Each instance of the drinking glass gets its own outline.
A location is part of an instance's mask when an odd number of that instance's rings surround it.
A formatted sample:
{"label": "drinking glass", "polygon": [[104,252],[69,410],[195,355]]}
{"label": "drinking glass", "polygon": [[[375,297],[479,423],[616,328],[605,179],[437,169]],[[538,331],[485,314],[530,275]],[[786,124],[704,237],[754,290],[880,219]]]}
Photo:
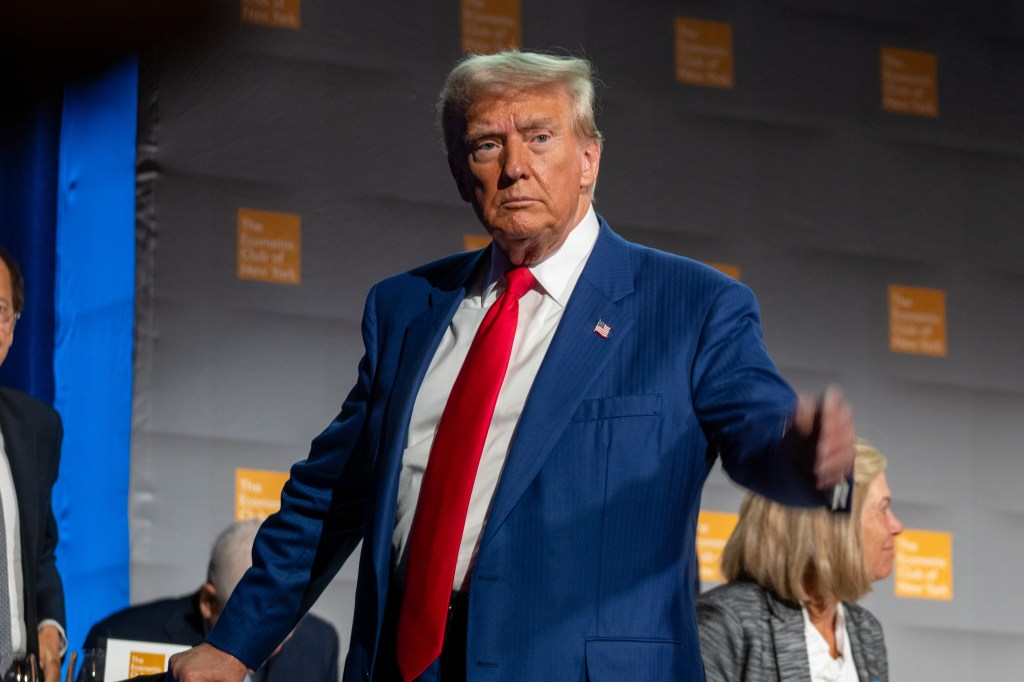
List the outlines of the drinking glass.
{"label": "drinking glass", "polygon": [[104,650],[99,648],[93,648],[91,649],[84,649],[81,654],[81,666],[75,679],[78,682],[99,682],[103,680],[105,659]]}
{"label": "drinking glass", "polygon": [[35,655],[31,654],[21,654],[15,655],[11,667],[3,678],[4,682],[37,682],[38,676],[38,670]]}

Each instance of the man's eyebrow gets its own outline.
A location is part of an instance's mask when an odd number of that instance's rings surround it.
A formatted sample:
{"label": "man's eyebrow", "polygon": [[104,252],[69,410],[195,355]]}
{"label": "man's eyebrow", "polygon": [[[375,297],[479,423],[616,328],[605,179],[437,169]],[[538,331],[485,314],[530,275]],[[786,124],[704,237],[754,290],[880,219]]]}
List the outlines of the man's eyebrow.
{"label": "man's eyebrow", "polygon": [[541,128],[552,128],[557,127],[555,119],[545,116],[537,116],[524,120],[517,128],[521,130],[531,130]]}
{"label": "man's eyebrow", "polygon": [[528,132],[534,130],[549,130],[557,132],[560,130],[558,120],[547,116],[535,116],[537,117],[527,119],[515,127],[520,132]]}
{"label": "man's eyebrow", "polygon": [[469,141],[477,140],[481,138],[498,135],[500,134],[499,128],[492,126],[483,124],[481,125],[467,127],[464,136],[464,140]]}
{"label": "man's eyebrow", "polygon": [[[535,116],[524,120],[515,127],[519,131],[524,131],[542,129],[557,129],[557,119],[547,116]],[[502,131],[500,127],[485,123],[471,124],[468,126],[464,136],[466,140],[471,140],[494,135],[500,135]]]}

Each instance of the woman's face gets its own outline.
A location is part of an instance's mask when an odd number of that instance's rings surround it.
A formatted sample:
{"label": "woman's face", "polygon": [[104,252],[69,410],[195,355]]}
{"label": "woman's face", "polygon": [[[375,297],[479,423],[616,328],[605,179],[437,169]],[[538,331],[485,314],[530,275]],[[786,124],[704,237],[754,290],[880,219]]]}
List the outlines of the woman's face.
{"label": "woman's face", "polygon": [[891,510],[890,503],[890,492],[884,473],[877,476],[869,486],[862,512],[862,540],[865,564],[872,582],[887,577],[892,571],[894,557],[895,537],[904,530],[904,526]]}

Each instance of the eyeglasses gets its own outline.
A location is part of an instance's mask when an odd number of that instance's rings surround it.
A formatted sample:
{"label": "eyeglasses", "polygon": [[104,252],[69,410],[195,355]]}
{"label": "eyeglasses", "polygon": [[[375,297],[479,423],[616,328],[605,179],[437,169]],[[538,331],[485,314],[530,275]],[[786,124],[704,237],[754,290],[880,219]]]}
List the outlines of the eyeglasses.
{"label": "eyeglasses", "polygon": [[20,313],[14,312],[10,305],[5,302],[0,302],[0,325],[8,325],[17,321],[20,317]]}

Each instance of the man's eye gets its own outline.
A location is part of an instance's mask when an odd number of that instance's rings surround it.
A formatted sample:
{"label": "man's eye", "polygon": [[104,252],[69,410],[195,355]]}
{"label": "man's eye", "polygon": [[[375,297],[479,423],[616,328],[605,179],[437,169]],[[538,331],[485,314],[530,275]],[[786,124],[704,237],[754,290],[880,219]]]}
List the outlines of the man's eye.
{"label": "man's eye", "polygon": [[548,134],[540,134],[535,137],[535,141],[543,143],[548,142],[551,138],[552,137]]}

